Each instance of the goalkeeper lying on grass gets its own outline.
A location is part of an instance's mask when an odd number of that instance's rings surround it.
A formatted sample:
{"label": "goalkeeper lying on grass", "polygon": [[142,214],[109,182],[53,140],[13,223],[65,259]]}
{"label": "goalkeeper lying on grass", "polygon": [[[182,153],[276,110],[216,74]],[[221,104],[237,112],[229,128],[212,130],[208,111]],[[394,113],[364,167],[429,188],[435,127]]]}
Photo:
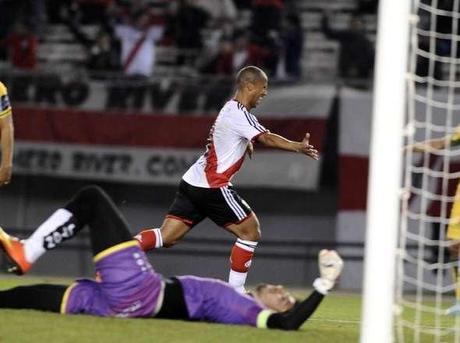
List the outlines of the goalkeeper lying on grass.
{"label": "goalkeeper lying on grass", "polygon": [[335,251],[322,250],[319,255],[319,265],[321,276],[314,281],[313,286],[315,290],[304,300],[298,303],[283,287],[266,284],[258,286],[252,296],[240,294],[227,284],[219,280],[189,276],[165,278],[154,271],[137,241],[132,238],[125,220],[106,193],[96,186],[89,186],[81,190],[63,207],[54,212],[28,239],[21,241],[8,235],[0,229],[0,244],[11,263],[9,271],[24,275],[40,256],[63,241],[72,237],[88,224],[97,277],[96,280],[78,280],[69,286],[47,284],[17,287],[0,292],[0,308],[32,309],[70,314],[88,314],[100,316],[133,317],[148,317],[202,321],[290,330],[296,330],[308,319],[334,284],[342,269],[344,263]]}

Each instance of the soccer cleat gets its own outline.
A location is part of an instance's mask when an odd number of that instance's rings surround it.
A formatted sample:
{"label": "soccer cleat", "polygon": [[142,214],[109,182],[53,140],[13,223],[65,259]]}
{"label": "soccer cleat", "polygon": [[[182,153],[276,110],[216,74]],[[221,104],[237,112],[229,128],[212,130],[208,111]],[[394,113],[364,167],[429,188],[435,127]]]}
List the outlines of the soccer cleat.
{"label": "soccer cleat", "polygon": [[21,275],[26,273],[31,269],[32,264],[26,261],[24,251],[24,247],[22,242],[18,238],[8,235],[0,226],[0,247],[5,253],[8,259],[8,264],[7,271],[14,274]]}
{"label": "soccer cleat", "polygon": [[452,306],[446,310],[445,314],[449,316],[456,316],[460,315],[460,301],[456,301],[456,303]]}
{"label": "soccer cleat", "polygon": [[332,250],[326,250],[324,249],[320,251],[318,259],[319,264],[320,276],[324,283],[326,288],[330,289],[334,286],[335,282],[340,275],[342,271],[343,267],[343,261],[336,251]]}

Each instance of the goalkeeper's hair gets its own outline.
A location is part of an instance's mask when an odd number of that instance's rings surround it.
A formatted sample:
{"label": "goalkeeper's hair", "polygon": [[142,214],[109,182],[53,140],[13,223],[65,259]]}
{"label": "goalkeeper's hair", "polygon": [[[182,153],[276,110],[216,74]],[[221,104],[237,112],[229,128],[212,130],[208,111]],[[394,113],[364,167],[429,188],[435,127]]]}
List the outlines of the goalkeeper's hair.
{"label": "goalkeeper's hair", "polygon": [[247,296],[248,295],[252,297],[253,297],[257,294],[259,294],[262,290],[268,286],[268,284],[266,283],[259,283],[254,289],[254,290],[247,292]]}

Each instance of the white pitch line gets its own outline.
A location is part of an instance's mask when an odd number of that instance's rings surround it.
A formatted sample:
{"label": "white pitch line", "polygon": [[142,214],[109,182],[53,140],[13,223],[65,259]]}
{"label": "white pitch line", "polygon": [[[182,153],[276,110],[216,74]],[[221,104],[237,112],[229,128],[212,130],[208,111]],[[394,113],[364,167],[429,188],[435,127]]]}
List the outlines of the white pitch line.
{"label": "white pitch line", "polygon": [[319,318],[311,318],[307,320],[310,321],[318,321],[338,323],[353,324],[360,324],[360,321],[358,320],[339,320],[335,319]]}
{"label": "white pitch line", "polygon": [[[325,318],[311,318],[307,320],[309,321],[326,322],[336,323],[349,324],[359,324],[362,322],[358,320],[341,320]],[[425,329],[435,329],[448,330],[452,330],[454,333],[453,327],[443,326],[436,327],[432,326],[420,326],[420,328]]]}

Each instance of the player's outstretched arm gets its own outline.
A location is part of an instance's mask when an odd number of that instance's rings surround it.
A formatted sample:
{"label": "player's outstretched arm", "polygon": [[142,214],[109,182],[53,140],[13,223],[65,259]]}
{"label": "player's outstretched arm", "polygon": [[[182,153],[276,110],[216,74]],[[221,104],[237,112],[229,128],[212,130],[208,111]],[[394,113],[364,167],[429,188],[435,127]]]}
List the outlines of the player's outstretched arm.
{"label": "player's outstretched arm", "polygon": [[457,127],[454,133],[440,138],[428,140],[426,141],[420,142],[405,146],[404,149],[405,151],[422,152],[428,151],[428,152],[445,149],[448,142],[449,142],[450,146],[456,146],[460,145],[460,126]]}
{"label": "player's outstretched arm", "polygon": [[309,297],[295,306],[292,310],[285,312],[271,314],[267,320],[267,327],[271,328],[287,330],[297,330],[315,311],[329,290],[333,288],[335,282],[342,272],[343,266],[343,261],[336,251],[330,250],[321,250],[318,258],[320,273],[320,277],[315,280],[313,284],[314,290]]}
{"label": "player's outstretched arm", "polygon": [[418,152],[422,152],[434,150],[440,150],[445,148],[445,142],[446,142],[445,138],[438,138],[440,139],[435,139],[423,142],[407,145],[404,150],[409,151]]}
{"label": "player's outstretched arm", "polygon": [[14,133],[13,122],[11,114],[0,117],[0,140],[1,152],[0,175],[0,186],[4,185],[9,183],[11,178],[12,173],[13,157]]}
{"label": "player's outstretched arm", "polygon": [[270,132],[266,132],[258,137],[257,141],[268,147],[295,152],[298,152],[317,160],[319,159],[319,154],[317,150],[309,142],[310,134],[307,132],[303,140],[299,142],[289,140],[279,135]]}

